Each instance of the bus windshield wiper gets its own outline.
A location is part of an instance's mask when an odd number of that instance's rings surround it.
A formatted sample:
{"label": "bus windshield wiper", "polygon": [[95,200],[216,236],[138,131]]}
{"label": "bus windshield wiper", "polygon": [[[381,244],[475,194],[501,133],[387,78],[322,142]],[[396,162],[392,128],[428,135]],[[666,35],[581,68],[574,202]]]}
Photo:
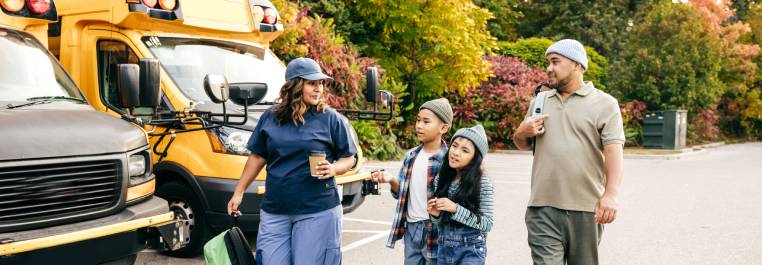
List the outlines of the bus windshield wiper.
{"label": "bus windshield wiper", "polygon": [[72,97],[64,96],[42,96],[40,97],[36,97],[28,98],[27,101],[49,100],[66,100],[73,101],[81,103],[86,103],[86,101],[82,99]]}
{"label": "bus windshield wiper", "polygon": [[12,109],[29,106],[33,105],[44,104],[52,103],[54,101],[46,100],[36,100],[38,101],[34,101],[18,104],[7,104],[4,109]]}

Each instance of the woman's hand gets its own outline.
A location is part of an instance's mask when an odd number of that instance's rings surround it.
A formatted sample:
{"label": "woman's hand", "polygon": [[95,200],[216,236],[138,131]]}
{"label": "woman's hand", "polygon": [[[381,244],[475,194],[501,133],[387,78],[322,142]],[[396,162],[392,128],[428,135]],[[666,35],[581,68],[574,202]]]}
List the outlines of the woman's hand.
{"label": "woman's hand", "polygon": [[317,168],[317,170],[318,178],[322,180],[331,178],[337,174],[334,164],[332,164],[325,160],[324,160],[320,162],[319,161]]}
{"label": "woman's hand", "polygon": [[241,213],[238,209],[242,201],[242,197],[243,195],[241,193],[235,192],[228,203],[227,208],[228,214],[235,217],[240,217]]}
{"label": "woman's hand", "polygon": [[439,217],[441,213],[441,211],[436,207],[437,201],[436,197],[432,199],[430,199],[427,204],[427,210],[430,215],[435,217]]}
{"label": "woman's hand", "polygon": [[444,211],[452,213],[455,213],[457,209],[457,204],[447,198],[438,198],[440,199],[436,199],[435,205],[436,209],[440,211]]}

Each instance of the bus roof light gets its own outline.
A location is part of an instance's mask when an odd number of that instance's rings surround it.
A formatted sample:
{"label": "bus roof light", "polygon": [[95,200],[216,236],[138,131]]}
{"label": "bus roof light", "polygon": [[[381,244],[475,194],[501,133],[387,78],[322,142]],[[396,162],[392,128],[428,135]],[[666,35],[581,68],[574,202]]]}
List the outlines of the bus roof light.
{"label": "bus roof light", "polygon": [[260,23],[263,21],[264,17],[264,11],[263,7],[259,6],[253,6],[252,9],[253,21],[256,23]]}
{"label": "bus roof light", "polygon": [[14,13],[19,11],[24,8],[25,1],[23,0],[0,0],[0,5],[6,10]]}
{"label": "bus roof light", "polygon": [[277,14],[274,8],[264,8],[264,17],[262,21],[262,23],[271,24],[275,24],[277,20]]}
{"label": "bus roof light", "polygon": [[51,5],[51,0],[27,0],[27,4],[30,11],[35,14],[40,15],[47,13],[50,9]]}
{"label": "bus roof light", "polygon": [[157,4],[157,0],[142,0],[142,3],[146,6],[150,8],[155,8]]}
{"label": "bus roof light", "polygon": [[169,11],[171,11],[175,9],[177,2],[177,0],[159,0],[159,4],[162,9]]}

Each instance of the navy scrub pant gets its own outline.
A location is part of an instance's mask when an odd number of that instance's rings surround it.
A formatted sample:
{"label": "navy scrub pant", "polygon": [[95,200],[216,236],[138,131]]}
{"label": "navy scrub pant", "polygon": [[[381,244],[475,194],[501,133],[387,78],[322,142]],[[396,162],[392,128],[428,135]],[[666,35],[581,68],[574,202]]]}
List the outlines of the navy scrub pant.
{"label": "navy scrub pant", "polygon": [[341,243],[342,207],[340,205],[334,208],[311,214],[293,215],[284,215],[272,214],[262,211],[256,245],[257,263],[265,265],[300,265],[304,264],[327,265],[341,265]]}

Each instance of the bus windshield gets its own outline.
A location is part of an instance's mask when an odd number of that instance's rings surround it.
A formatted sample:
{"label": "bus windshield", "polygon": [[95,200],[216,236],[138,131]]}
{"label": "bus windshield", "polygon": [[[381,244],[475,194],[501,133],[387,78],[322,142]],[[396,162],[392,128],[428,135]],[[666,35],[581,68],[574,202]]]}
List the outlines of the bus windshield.
{"label": "bus windshield", "polygon": [[204,91],[203,82],[205,75],[210,74],[224,75],[230,83],[251,82],[266,83],[268,88],[267,96],[259,103],[271,104],[278,98],[280,88],[285,82],[285,67],[269,49],[232,42],[205,39],[172,37],[152,37],[143,37],[143,41],[183,93],[192,100],[198,101],[211,102]]}
{"label": "bus windshield", "polygon": [[72,99],[76,102],[84,102],[84,98],[78,88],[55,58],[30,34],[0,27],[0,102],[16,102],[33,101],[43,99]]}

